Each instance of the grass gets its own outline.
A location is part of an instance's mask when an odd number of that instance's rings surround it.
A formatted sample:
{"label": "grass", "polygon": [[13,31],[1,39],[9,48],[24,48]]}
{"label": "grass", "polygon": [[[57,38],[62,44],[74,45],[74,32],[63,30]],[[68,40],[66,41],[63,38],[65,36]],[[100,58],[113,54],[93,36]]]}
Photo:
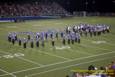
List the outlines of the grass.
{"label": "grass", "polygon": [[[115,18],[113,17],[84,17],[86,18],[78,17],[72,17],[74,18],[61,19],[57,19],[41,20],[29,21],[17,23],[0,23],[0,68],[0,77],[65,77],[68,73],[69,75],[71,74],[71,70],[78,69],[87,69],[88,66],[92,64],[96,66],[96,67],[105,66],[111,62],[113,60],[115,60],[115,38],[115,21],[114,23]],[[66,25],[78,24],[80,23],[86,23],[97,24],[99,23],[111,25],[111,32],[109,33],[104,34],[100,36],[92,37],[92,38],[88,36],[89,37],[81,37],[81,44],[78,44],[70,45],[71,48],[69,49],[57,50],[56,49],[54,50],[50,44],[50,41],[47,42],[45,46],[45,48],[39,47],[41,48],[33,48],[33,49],[29,47],[29,43],[27,49],[23,49],[23,47],[18,46],[18,44],[13,45],[7,41],[7,36],[8,32],[24,32],[28,31],[37,32],[43,31],[51,29],[59,30],[63,30],[64,29]],[[106,41],[106,43],[99,44],[91,43],[94,41]],[[21,57],[19,57],[14,56],[15,54],[17,53],[21,53],[25,55]],[[62,46],[61,41],[59,40],[57,41],[56,42],[56,46]],[[5,58],[6,55],[11,55],[13,56],[15,57],[11,58]]]}

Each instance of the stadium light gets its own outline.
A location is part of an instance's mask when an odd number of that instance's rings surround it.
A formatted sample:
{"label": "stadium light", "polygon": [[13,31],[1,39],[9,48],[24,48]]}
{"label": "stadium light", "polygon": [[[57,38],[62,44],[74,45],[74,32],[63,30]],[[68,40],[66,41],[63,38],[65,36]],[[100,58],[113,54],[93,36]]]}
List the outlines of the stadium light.
{"label": "stadium light", "polygon": [[114,3],[115,3],[115,1],[111,1]]}
{"label": "stadium light", "polygon": [[92,3],[93,4],[95,4],[95,0],[93,0]]}

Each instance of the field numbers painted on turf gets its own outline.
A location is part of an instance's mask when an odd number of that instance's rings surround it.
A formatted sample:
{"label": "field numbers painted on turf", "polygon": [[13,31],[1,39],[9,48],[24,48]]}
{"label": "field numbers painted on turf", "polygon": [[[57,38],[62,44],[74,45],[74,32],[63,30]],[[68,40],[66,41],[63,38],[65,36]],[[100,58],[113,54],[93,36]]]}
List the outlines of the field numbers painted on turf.
{"label": "field numbers painted on turf", "polygon": [[92,43],[97,44],[103,44],[107,42],[105,41],[92,41]]}
{"label": "field numbers painted on turf", "polygon": [[0,59],[3,58],[7,59],[11,59],[17,57],[23,57],[25,55],[21,53],[13,53],[15,54],[4,55],[0,56]]}
{"label": "field numbers painted on turf", "polygon": [[66,46],[58,47],[56,45],[56,49],[61,50],[66,49],[70,49],[71,47],[70,46]]}
{"label": "field numbers painted on turf", "polygon": [[14,58],[14,56],[12,55],[3,55],[2,57],[7,59],[12,58]]}

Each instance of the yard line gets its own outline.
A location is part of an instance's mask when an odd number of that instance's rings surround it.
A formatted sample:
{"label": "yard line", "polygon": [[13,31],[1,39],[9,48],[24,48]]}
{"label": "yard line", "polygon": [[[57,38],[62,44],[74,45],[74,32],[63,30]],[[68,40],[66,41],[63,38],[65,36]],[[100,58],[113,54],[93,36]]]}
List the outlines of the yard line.
{"label": "yard line", "polygon": [[[93,54],[81,51],[75,51],[75,52],[83,54],[88,55],[93,55]],[[72,49],[68,49],[71,50],[74,52]]]}
{"label": "yard line", "polygon": [[[111,45],[111,46],[115,46],[115,44],[112,44],[107,42],[107,44]],[[104,39],[107,39],[107,38],[104,38]],[[109,39],[109,38],[108,39]]]}
{"label": "yard line", "polygon": [[[22,60],[36,65],[42,66],[44,65],[39,63],[29,60],[30,59],[26,59],[22,57],[17,57],[17,58]],[[3,51],[0,50],[0,52],[7,54],[13,54],[8,52]]]}
{"label": "yard line", "polygon": [[19,59],[32,63],[40,66],[44,66],[44,65],[37,62],[31,61],[31,60],[20,57],[18,57]]}
{"label": "yard line", "polygon": [[[67,60],[71,60],[71,59],[64,57],[53,54],[49,53],[36,50],[35,49],[36,52],[43,53],[47,55],[52,56],[63,59]],[[28,49],[30,49],[29,47]]]}
{"label": "yard line", "polygon": [[[95,46],[96,47],[89,45],[90,46],[81,44],[80,45],[88,47],[92,48],[90,47],[95,48],[96,48],[104,50],[106,50],[111,51],[109,49],[97,47]],[[84,40],[88,41],[92,41],[90,40],[88,40],[84,39]]]}
{"label": "yard line", "polygon": [[76,64],[63,67],[53,69],[41,72],[33,74],[26,76],[24,77],[29,77],[41,74],[44,74],[45,73],[54,71],[64,69],[75,66],[77,66],[85,64],[94,62],[99,61],[105,60],[110,58],[115,57],[115,56],[113,56],[111,57],[106,58],[91,60],[93,61],[84,62]]}
{"label": "yard line", "polygon": [[[49,53],[46,52],[36,51],[42,53],[52,56],[53,56],[67,60],[71,60],[71,59],[60,56]],[[83,54],[89,55],[93,55],[91,53],[83,52],[79,51],[81,52],[75,51],[76,52]],[[70,50],[72,50],[74,52],[71,48]]]}
{"label": "yard line", "polygon": [[[103,39],[111,39],[107,37],[109,36],[104,36],[105,38]],[[114,39],[111,40],[115,41]],[[114,34],[113,36],[115,36]]]}
{"label": "yard line", "polygon": [[[49,53],[40,51],[34,50],[40,53],[43,53],[47,55],[52,56],[63,59],[67,60],[71,60],[71,59],[60,56]],[[32,48],[27,48],[30,49]],[[22,49],[21,48],[21,50],[22,50]],[[42,65],[41,64],[41,66],[42,66]]]}
{"label": "yard line", "polygon": [[45,52],[37,51],[38,52],[46,54],[52,56],[59,58],[61,58],[67,60],[71,60],[71,59],[60,56],[49,53]]}
{"label": "yard line", "polygon": [[99,49],[103,50],[112,51],[110,50],[105,48],[97,47],[96,47],[89,45],[90,46],[81,44],[79,45],[86,47]]}
{"label": "yard line", "polygon": [[[93,55],[85,57],[74,59],[67,61],[60,62],[51,64],[45,65],[40,67],[36,67],[27,69],[14,72],[10,72],[12,73],[13,73],[13,74],[22,72],[32,70],[36,69],[41,68],[47,67],[59,64],[61,64],[74,61],[79,60],[85,59],[89,58],[96,57],[108,54],[113,53],[115,53],[115,51],[111,51],[113,52],[102,53],[102,54]],[[3,74],[5,75],[0,75],[0,76],[4,76],[9,74]]]}
{"label": "yard line", "polygon": [[[113,44],[106,42],[108,43],[104,43],[112,46],[115,46],[115,44]],[[83,39],[83,40],[90,41],[92,40]],[[105,37],[104,39],[106,39]],[[93,39],[92,41],[94,41]],[[98,40],[97,39],[97,41],[98,41]]]}
{"label": "yard line", "polygon": [[1,71],[8,74],[9,75],[13,76],[11,77],[15,77],[17,76],[4,70],[0,68],[0,72]]}

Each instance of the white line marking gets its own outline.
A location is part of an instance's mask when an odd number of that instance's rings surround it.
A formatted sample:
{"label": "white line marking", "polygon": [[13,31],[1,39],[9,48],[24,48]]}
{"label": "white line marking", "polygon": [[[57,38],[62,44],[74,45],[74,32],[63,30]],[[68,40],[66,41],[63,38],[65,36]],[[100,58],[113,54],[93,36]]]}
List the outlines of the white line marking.
{"label": "white line marking", "polygon": [[[108,45],[115,46],[115,44],[112,44],[107,42]],[[103,38],[108,40],[109,38],[106,37],[106,38]],[[111,40],[111,39],[110,39]]]}
{"label": "white line marking", "polygon": [[[36,52],[43,53],[47,55],[52,56],[63,59],[68,60],[69,60],[71,59],[60,56],[49,53],[40,51],[35,50]],[[28,49],[30,49],[29,47]]]}
{"label": "white line marking", "polygon": [[31,60],[20,57],[18,57],[19,59],[32,63],[40,66],[44,66],[45,65],[32,61]]}
{"label": "white line marking", "polygon": [[11,77],[15,77],[17,76],[13,74],[6,71],[2,69],[0,69],[0,71],[3,71],[4,73],[8,73],[6,74],[13,76]]}
{"label": "white line marking", "polygon": [[[100,56],[112,53],[115,53],[115,51],[111,51],[113,52],[102,53],[102,54],[93,55],[85,57],[74,59],[67,61],[60,62],[52,64],[46,65],[40,67],[36,67],[27,69],[14,72],[11,73],[15,74],[13,73],[18,73],[31,70],[41,68],[47,67],[59,64],[61,64],[74,61],[79,60],[90,58]],[[3,74],[5,75],[0,75],[0,76],[4,76],[8,74]]]}
{"label": "white line marking", "polygon": [[93,44],[103,44],[107,43],[107,42],[103,40],[99,40],[97,41],[92,41]]}
{"label": "white line marking", "polygon": [[69,46],[62,46],[60,47],[58,46],[54,47],[58,50],[68,49],[72,48]]}
{"label": "white line marking", "polygon": [[[60,56],[49,53],[45,52],[38,51],[36,52],[44,53],[48,55],[53,56],[67,60],[71,60],[71,59]],[[91,53],[83,52],[79,51],[75,51],[75,52],[87,55],[93,55]],[[70,50],[72,50],[74,52],[71,48]]]}
{"label": "white line marking", "polygon": [[81,51],[78,51],[74,50],[74,51],[71,49],[69,50],[72,50],[74,52],[79,53],[87,55],[93,55],[93,54]]}
{"label": "white line marking", "polygon": [[[112,45],[110,46],[115,46],[115,45],[107,42],[104,44]],[[92,40],[88,40],[84,39],[82,40],[90,41]],[[104,39],[106,39],[105,37]],[[94,41],[93,39],[92,41]],[[96,41],[96,40],[95,39],[95,41]],[[97,39],[97,41],[98,41],[98,40]]]}
{"label": "white line marking", "polygon": [[104,50],[111,51],[108,49],[98,47],[94,47],[90,45],[89,46],[87,45],[79,44],[82,46],[92,48]]}
{"label": "white line marking", "polygon": [[[110,53],[115,53],[114,51],[110,52],[97,55],[90,56],[81,58],[79,58],[67,61],[57,63],[46,65],[39,67],[32,68],[28,69],[15,72],[11,72],[13,73],[17,73],[30,70],[41,68],[50,66],[60,64],[73,61],[75,60],[88,58],[98,56]],[[107,49],[97,47],[93,47],[91,48],[96,48],[105,50],[109,50]],[[89,45],[88,47],[90,47]],[[6,73],[5,75],[7,75]],[[88,41],[88,40],[87,39],[87,41]],[[84,45],[83,44],[83,46],[84,46]]]}
{"label": "white line marking", "polygon": [[[88,45],[79,44],[82,46],[93,48],[104,50],[111,51],[109,49],[97,47],[96,45],[95,47],[91,45],[88,46]],[[92,40],[88,40],[84,39],[82,40],[90,41]]]}
{"label": "white line marking", "polygon": [[[67,68],[75,66],[79,66],[80,65],[89,63],[99,61],[111,58],[113,57],[111,57],[106,58],[98,59],[86,62],[76,64],[63,67],[53,69],[41,72],[29,75],[27,76],[29,77],[41,74],[44,74],[45,73],[54,71]],[[114,55],[113,58],[114,57],[115,57]]]}
{"label": "white line marking", "polygon": [[[60,56],[49,53],[41,51],[37,51],[37,52],[46,54],[50,56],[55,56],[53,57],[61,58],[67,60],[71,60],[71,59]],[[36,51],[36,50],[35,49],[35,51]]]}
{"label": "white line marking", "polygon": [[[38,66],[43,66],[43,64],[38,63],[24,58],[22,57],[17,57],[17,58],[25,61],[33,64],[40,65]],[[0,51],[1,52],[7,54],[11,54],[11,53],[3,51]]]}
{"label": "white line marking", "polygon": [[[73,52],[79,53],[87,55],[93,55],[93,54],[81,51],[76,51],[71,49],[73,48],[68,48],[68,50],[71,50]],[[62,51],[61,50],[61,52],[62,52]]]}

